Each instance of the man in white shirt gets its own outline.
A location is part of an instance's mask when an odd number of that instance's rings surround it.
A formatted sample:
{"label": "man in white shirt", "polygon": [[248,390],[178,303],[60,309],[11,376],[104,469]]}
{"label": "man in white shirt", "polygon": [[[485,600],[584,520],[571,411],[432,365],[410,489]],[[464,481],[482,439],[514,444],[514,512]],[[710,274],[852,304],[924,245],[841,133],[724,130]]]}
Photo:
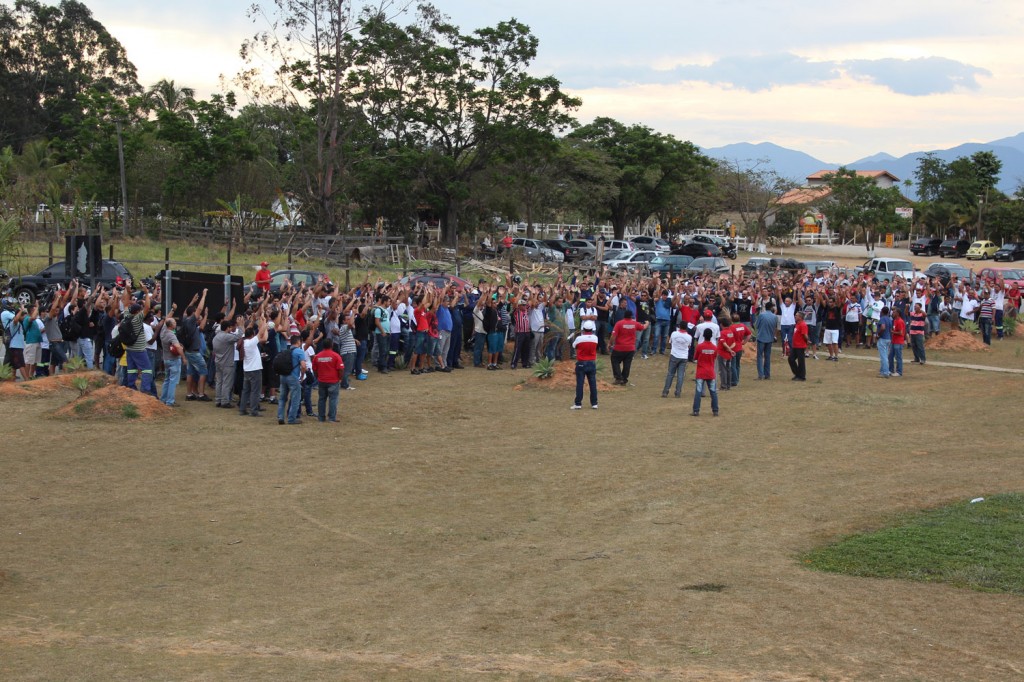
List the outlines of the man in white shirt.
{"label": "man in white shirt", "polygon": [[263,367],[259,344],[267,342],[268,329],[266,320],[261,317],[257,327],[251,323],[245,330],[242,345],[242,362],[243,380],[239,403],[239,415],[244,416],[250,416],[257,417],[262,416],[259,410],[260,396],[262,392],[262,383]]}
{"label": "man in white shirt", "polygon": [[678,328],[669,337],[670,351],[668,369],[662,394],[662,398],[666,398],[674,381],[676,382],[675,397],[680,399],[684,381],[685,366],[689,355],[692,338],[688,332],[684,321],[680,320]]}

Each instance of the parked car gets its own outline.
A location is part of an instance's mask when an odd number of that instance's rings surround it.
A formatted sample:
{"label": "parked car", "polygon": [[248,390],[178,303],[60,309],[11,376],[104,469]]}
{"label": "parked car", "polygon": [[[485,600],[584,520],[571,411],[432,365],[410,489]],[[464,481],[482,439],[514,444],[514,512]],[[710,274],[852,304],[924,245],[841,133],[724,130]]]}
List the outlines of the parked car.
{"label": "parked car", "polygon": [[969,260],[974,259],[986,260],[994,256],[999,247],[993,242],[986,240],[979,240],[972,243],[964,256]]}
{"label": "parked car", "polygon": [[964,256],[971,245],[967,240],[953,239],[942,241],[940,246],[938,255],[943,258],[950,257],[960,258]]}
{"label": "parked car", "polygon": [[523,252],[529,260],[551,262],[564,262],[565,257],[562,253],[546,245],[542,240],[525,238],[516,238],[512,240],[512,249]]}
{"label": "parked car", "polygon": [[804,263],[791,258],[770,258],[768,268],[772,270],[777,270],[800,271],[804,270]]}
{"label": "parked car", "polygon": [[418,284],[425,284],[432,283],[437,288],[443,288],[449,284],[453,284],[458,291],[470,290],[474,287],[470,282],[458,276],[441,272],[433,271],[431,272],[419,272],[405,277],[399,280],[400,284],[414,287]]}
{"label": "parked car", "polygon": [[573,239],[568,241],[570,246],[577,249],[579,260],[593,259],[595,257],[597,250],[596,243],[592,241],[583,239]]}
{"label": "parked car", "polygon": [[[327,278],[327,274],[317,271],[284,269],[271,272],[270,290],[271,294],[279,292],[285,281],[291,282],[293,288],[296,288],[303,284],[307,287],[313,287],[317,282]],[[254,290],[257,288],[255,282],[249,284],[249,288]]]}
{"label": "parked car", "polygon": [[570,243],[563,239],[544,239],[543,243],[553,249],[562,253],[566,263],[572,261],[579,259],[579,248],[573,247]]}
{"label": "parked car", "polygon": [[928,278],[938,277],[943,286],[948,285],[949,281],[955,276],[960,280],[971,282],[973,281],[973,274],[968,268],[961,264],[953,263],[936,262],[931,264],[921,273]]}
{"label": "parked car", "polygon": [[863,265],[856,268],[856,272],[873,272],[876,280],[883,281],[887,281],[892,280],[894,276],[899,276],[907,280],[911,280],[916,277],[915,268],[911,262],[903,259],[885,258],[875,258],[868,261]]}
{"label": "parked car", "polygon": [[632,239],[631,241],[635,248],[639,250],[650,250],[662,253],[669,253],[672,247],[668,241],[657,237],[647,236],[639,236]]}
{"label": "parked car", "polygon": [[687,274],[702,274],[706,273],[725,274],[730,273],[730,268],[723,257],[701,257],[693,260],[683,271]]}
{"label": "parked car", "polygon": [[944,240],[938,238],[924,237],[920,237],[911,242],[909,249],[912,254],[930,256],[937,255]]}
{"label": "parked car", "polygon": [[724,255],[734,260],[737,256],[736,245],[725,238],[716,235],[696,234],[689,237],[686,241],[712,245],[718,247]]}
{"label": "parked car", "polygon": [[996,261],[1008,261],[1013,262],[1018,260],[1024,258],[1024,242],[1009,242],[1002,245],[992,258]]}
{"label": "parked car", "polygon": [[603,262],[605,266],[611,269],[624,270],[631,272],[637,272],[645,270],[650,262],[654,260],[659,254],[654,251],[620,251],[617,257],[613,259],[606,258]]}
{"label": "parked car", "polygon": [[672,255],[688,255],[695,258],[710,257],[722,257],[723,253],[717,246],[705,243],[691,241],[683,244],[677,247],[672,250]]}
{"label": "parked car", "polygon": [[820,271],[828,271],[836,267],[835,262],[833,261],[809,261],[801,261],[803,266],[809,273],[814,274]]}
{"label": "parked car", "polygon": [[[35,274],[11,278],[6,285],[10,294],[26,307],[32,304],[46,289],[56,286],[67,288],[73,278],[65,276],[65,261],[59,261]],[[104,286],[110,287],[116,284],[119,277],[124,280],[133,278],[125,266],[116,261],[103,259],[101,273],[95,282]]]}
{"label": "parked car", "polygon": [[652,273],[680,273],[695,259],[691,256],[683,255],[661,254],[651,261],[649,268]]}
{"label": "parked car", "polygon": [[625,240],[611,239],[605,239],[604,244],[605,250],[612,249],[632,251],[637,250],[631,242]]}
{"label": "parked car", "polygon": [[751,257],[741,268],[746,272],[754,272],[767,269],[769,268],[771,259],[767,257]]}
{"label": "parked car", "polygon": [[1002,277],[1005,286],[1016,284],[1019,288],[1024,287],[1024,270],[1015,268],[1002,268],[988,267],[982,269],[977,275],[978,279],[983,281],[987,280],[993,282]]}

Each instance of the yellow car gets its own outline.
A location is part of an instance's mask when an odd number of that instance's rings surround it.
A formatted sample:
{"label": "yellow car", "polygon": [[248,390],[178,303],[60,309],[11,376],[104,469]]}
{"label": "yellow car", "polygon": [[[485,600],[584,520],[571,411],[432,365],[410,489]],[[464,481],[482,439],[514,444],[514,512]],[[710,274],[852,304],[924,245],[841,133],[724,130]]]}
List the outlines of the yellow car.
{"label": "yellow car", "polygon": [[968,259],[976,259],[985,260],[993,257],[999,247],[993,242],[985,240],[980,240],[972,243],[967,252],[965,257]]}

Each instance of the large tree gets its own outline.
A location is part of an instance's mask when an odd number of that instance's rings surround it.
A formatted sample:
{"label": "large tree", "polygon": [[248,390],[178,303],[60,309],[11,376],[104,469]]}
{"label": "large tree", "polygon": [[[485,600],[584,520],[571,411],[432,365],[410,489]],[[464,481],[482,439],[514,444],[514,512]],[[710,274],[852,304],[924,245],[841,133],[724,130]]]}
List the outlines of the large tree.
{"label": "large tree", "polygon": [[58,143],[70,137],[85,114],[79,97],[91,88],[123,100],[140,91],[135,69],[122,46],[91,13],[87,6],[74,0],[64,0],[57,6],[46,5],[34,0],[16,0],[13,6],[0,5],[0,112],[0,146],[11,144],[17,152],[31,139],[44,138]]}
{"label": "large tree", "polygon": [[624,237],[626,225],[632,222],[642,222],[676,202],[679,193],[690,183],[701,184],[713,167],[713,162],[701,153],[693,143],[678,140],[671,135],[659,134],[642,125],[627,126],[610,118],[600,118],[570,134],[569,138],[578,143],[600,150],[616,173],[617,192],[604,206],[613,225],[615,237],[619,239]]}
{"label": "large tree", "polygon": [[440,213],[443,243],[454,245],[458,237],[460,212],[469,203],[472,180],[492,164],[517,155],[508,151],[522,145],[543,152],[542,141],[575,125],[571,113],[580,103],[561,91],[559,81],[553,77],[534,77],[527,72],[537,53],[538,42],[527,26],[513,19],[465,34],[432,6],[420,6],[416,22],[406,28],[378,19],[364,24],[364,33],[371,38],[363,52],[366,59],[360,72],[361,102],[384,140],[422,150],[421,172],[430,198]]}
{"label": "large tree", "polygon": [[788,189],[796,185],[793,181],[783,177],[770,167],[767,159],[753,160],[722,160],[717,162],[716,166],[715,178],[722,195],[722,207],[726,210],[739,214],[743,230],[748,237],[760,239],[764,235],[766,228],[765,218],[775,206],[774,202]]}
{"label": "large tree", "polygon": [[905,203],[897,187],[882,188],[877,185],[874,178],[866,175],[862,175],[841,166],[836,172],[826,174],[825,179],[831,192],[821,206],[821,210],[827,218],[832,229],[840,231],[845,239],[847,230],[853,228],[855,236],[858,230],[879,232],[887,230],[895,231],[909,227],[906,220],[896,214],[896,208]]}

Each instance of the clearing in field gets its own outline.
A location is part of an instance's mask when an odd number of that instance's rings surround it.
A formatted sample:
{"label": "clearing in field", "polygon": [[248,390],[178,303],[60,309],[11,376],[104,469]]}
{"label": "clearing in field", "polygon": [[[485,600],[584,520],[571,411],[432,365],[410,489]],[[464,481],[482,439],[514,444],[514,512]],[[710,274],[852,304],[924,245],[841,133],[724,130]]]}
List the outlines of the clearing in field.
{"label": "clearing in field", "polygon": [[[800,556],[841,536],[877,528],[896,514],[1024,489],[1019,422],[1022,375],[909,364],[903,378],[880,382],[869,352],[838,363],[808,360],[808,382],[791,382],[778,354],[772,382],[756,382],[745,363],[739,388],[721,394],[722,417],[691,419],[692,366],[683,399],[659,398],[667,362],[660,356],[634,362],[633,387],[601,392],[601,410],[569,411],[573,390],[514,390],[532,375],[524,371],[376,375],[342,397],[341,424],[287,427],[190,402],[165,419],[86,419],[52,416],[77,395],[71,388],[32,397],[4,395],[4,474],[0,479],[0,674],[5,679],[648,679],[652,680],[1021,679],[1024,602],[1019,595],[985,593],[947,585],[839,575],[806,569]],[[985,354],[935,352],[934,359],[1019,367],[1018,340]]]}

